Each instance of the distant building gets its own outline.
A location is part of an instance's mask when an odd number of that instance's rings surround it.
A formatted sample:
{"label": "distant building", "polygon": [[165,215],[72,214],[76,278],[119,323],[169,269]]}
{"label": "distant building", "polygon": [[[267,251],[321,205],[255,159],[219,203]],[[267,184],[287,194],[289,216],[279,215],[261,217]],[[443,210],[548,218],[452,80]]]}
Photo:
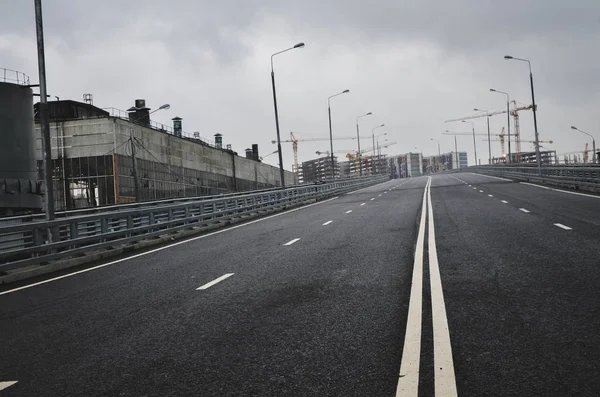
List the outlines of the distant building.
{"label": "distant building", "polygon": [[300,167],[299,174],[299,183],[307,183],[328,180],[332,180],[332,175],[336,178],[340,178],[340,165],[337,160],[337,157],[334,156],[333,173],[332,170],[331,156],[327,156],[303,162]]}
{"label": "distant building", "polygon": [[443,153],[439,155],[425,157],[420,153],[411,153],[413,152],[392,157],[389,161],[391,176],[395,178],[402,178],[419,176],[440,170],[444,170],[462,168],[468,167],[468,160],[466,152],[458,152],[458,156],[455,152]]}

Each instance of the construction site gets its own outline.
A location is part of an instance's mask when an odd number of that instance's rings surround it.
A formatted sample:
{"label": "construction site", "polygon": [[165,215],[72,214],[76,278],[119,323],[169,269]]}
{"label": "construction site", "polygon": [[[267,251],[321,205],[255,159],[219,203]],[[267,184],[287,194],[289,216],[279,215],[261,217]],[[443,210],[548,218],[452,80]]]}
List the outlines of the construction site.
{"label": "construction site", "polygon": [[[280,168],[262,164],[257,145],[247,148],[243,156],[238,155],[229,144],[224,144],[222,134],[214,134],[214,141],[202,138],[198,132],[190,133],[183,131],[183,119],[174,116],[171,127],[151,121],[151,113],[169,108],[167,103],[152,111],[143,99],[135,100],[132,107],[125,111],[112,108],[102,109],[94,106],[92,94],[84,94],[83,101],[59,100],[48,102],[54,197],[54,206],[57,211],[140,201],[202,196],[269,188],[281,186]],[[0,123],[3,127],[3,145],[0,157],[0,179],[4,185],[0,195],[0,215],[42,211],[43,174],[42,169],[42,135],[40,129],[39,104],[33,104],[34,94],[26,74],[5,69],[0,85]],[[285,184],[294,184],[294,174],[285,171]]]}
{"label": "construction site", "polygon": [[[294,132],[290,132],[290,140],[281,140],[281,144],[292,144],[293,160],[292,170],[296,183],[303,183],[321,181],[336,178],[359,177],[387,173],[389,169],[387,156],[383,154],[383,150],[398,143],[386,140],[379,142],[379,137],[388,134],[383,134],[378,137],[374,136],[360,136],[360,139],[373,140],[373,146],[359,150],[334,150],[333,154],[327,150],[314,152],[318,157],[299,164],[298,155],[300,142],[330,142],[330,138],[314,137],[302,137],[298,138]],[[357,136],[334,137],[332,141],[353,141],[353,144],[357,144]],[[337,155],[344,155],[345,161],[338,161]],[[278,141],[272,141],[274,145]]]}
{"label": "construction site", "polygon": [[[494,142],[500,143],[501,152],[501,156],[497,157],[489,156],[487,163],[492,164],[519,163],[537,163],[537,157],[536,151],[526,152],[522,152],[522,143],[533,144],[535,150],[535,141],[522,139],[521,134],[520,119],[519,112],[533,110],[533,105],[523,105],[514,100],[508,103],[507,109],[489,112],[473,109],[479,113],[474,115],[445,121],[446,123],[451,122],[468,122],[474,119],[487,118],[487,123],[488,133],[480,133],[470,132],[455,132],[447,131],[442,135],[463,136],[473,136],[473,138],[485,136],[488,139],[482,139],[490,145]],[[559,161],[555,151],[549,150],[544,150],[543,144],[553,144],[553,141],[545,141],[539,140],[540,160],[542,165],[559,164]],[[508,128],[502,127],[501,133],[491,133],[489,123],[490,118],[497,115],[505,115],[508,114]],[[481,162],[480,158],[486,156],[479,156],[479,165]],[[510,120],[510,115],[513,119],[511,124]],[[508,152],[506,147],[508,142]],[[491,145],[489,151],[491,154]],[[512,124],[512,131],[510,130]]]}

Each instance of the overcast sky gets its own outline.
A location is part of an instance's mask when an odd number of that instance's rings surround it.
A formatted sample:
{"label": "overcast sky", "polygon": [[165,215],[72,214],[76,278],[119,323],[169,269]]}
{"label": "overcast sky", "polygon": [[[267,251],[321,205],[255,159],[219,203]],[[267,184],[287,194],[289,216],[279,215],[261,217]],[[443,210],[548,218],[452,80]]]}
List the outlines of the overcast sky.
{"label": "overcast sky", "polygon": [[[422,151],[425,155],[437,153],[437,143],[430,138],[440,139],[442,152],[454,151],[454,138],[441,134],[447,129],[461,132],[470,131],[470,125],[443,121],[472,114],[472,108],[500,110],[505,106],[505,96],[488,92],[490,88],[506,91],[521,104],[531,104],[527,63],[503,60],[505,54],[531,59],[534,74],[540,139],[555,143],[542,145],[559,153],[583,150],[588,137],[570,129],[571,124],[600,138],[600,0],[427,0],[413,1],[391,0],[262,0],[169,0],[102,0],[44,0],[44,15],[48,92],[63,99],[81,100],[84,93],[93,93],[95,106],[128,109],[136,98],[144,98],[152,109],[169,102],[171,109],[154,114],[156,121],[171,124],[171,117],[182,116],[184,131],[198,131],[207,139],[220,132],[239,154],[256,142],[263,157],[277,148],[270,142],[276,138],[270,77],[270,55],[304,41],[307,47],[276,56],[275,67],[282,139],[289,139],[290,130],[299,138],[324,138],[323,142],[299,142],[300,161],[316,157],[315,151],[329,150],[327,97],[349,88],[351,93],[332,98],[333,137],[351,137],[356,135],[356,117],[370,111],[374,115],[361,119],[361,148],[371,147],[371,130],[375,125],[386,124],[376,131],[395,144],[385,150],[389,154]],[[21,70],[38,82],[33,0],[0,0],[0,67]],[[521,139],[533,140],[533,118],[530,110],[521,112]],[[468,151],[470,164],[473,160],[473,137],[458,137],[458,149]],[[485,164],[489,155],[484,136],[477,136],[478,157]],[[491,117],[491,132],[498,134],[507,121],[505,115]],[[356,150],[356,140],[336,140],[334,150]],[[292,144],[284,143],[284,167],[291,169]],[[474,120],[477,134],[487,132],[485,118]],[[493,156],[500,155],[500,143],[492,142]],[[277,165],[276,155],[267,157],[264,161]],[[531,143],[522,142],[523,151],[534,149]]]}

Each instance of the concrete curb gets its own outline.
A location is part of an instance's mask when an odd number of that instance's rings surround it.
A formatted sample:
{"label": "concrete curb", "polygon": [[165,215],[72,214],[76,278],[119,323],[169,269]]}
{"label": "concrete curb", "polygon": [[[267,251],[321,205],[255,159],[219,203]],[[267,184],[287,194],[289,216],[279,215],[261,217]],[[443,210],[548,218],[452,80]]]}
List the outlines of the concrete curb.
{"label": "concrete curb", "polygon": [[[7,275],[0,277],[0,285],[3,285],[71,268],[117,257],[121,255],[132,253],[144,249],[160,246],[179,240],[199,235],[219,229],[238,224],[287,210],[304,206],[320,200],[313,199],[304,202],[280,207],[266,209],[260,212],[242,215],[202,227],[195,227],[188,229],[166,234],[156,238],[146,240],[142,240],[136,243],[118,246],[108,249],[87,253],[81,256],[52,261],[44,265],[33,265],[9,271]],[[331,197],[324,197],[321,200],[325,200]]]}

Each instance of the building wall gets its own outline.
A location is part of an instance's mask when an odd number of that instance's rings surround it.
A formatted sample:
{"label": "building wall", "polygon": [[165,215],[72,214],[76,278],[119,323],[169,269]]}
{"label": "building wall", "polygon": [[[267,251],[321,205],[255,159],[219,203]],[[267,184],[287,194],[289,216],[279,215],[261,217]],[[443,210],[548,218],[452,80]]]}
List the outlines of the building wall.
{"label": "building wall", "polygon": [[[238,156],[229,151],[219,149],[184,138],[174,136],[161,131],[134,124],[122,119],[109,117],[93,119],[51,122],[51,129],[57,210],[135,201],[130,138],[130,130],[132,126],[136,144],[135,153],[141,200],[149,200],[219,194],[235,191],[252,190],[280,186],[280,177],[278,168]],[[38,125],[36,132],[36,156],[41,161],[41,139]],[[293,184],[293,173],[285,171],[286,184]],[[235,179],[233,170],[235,160]]]}

